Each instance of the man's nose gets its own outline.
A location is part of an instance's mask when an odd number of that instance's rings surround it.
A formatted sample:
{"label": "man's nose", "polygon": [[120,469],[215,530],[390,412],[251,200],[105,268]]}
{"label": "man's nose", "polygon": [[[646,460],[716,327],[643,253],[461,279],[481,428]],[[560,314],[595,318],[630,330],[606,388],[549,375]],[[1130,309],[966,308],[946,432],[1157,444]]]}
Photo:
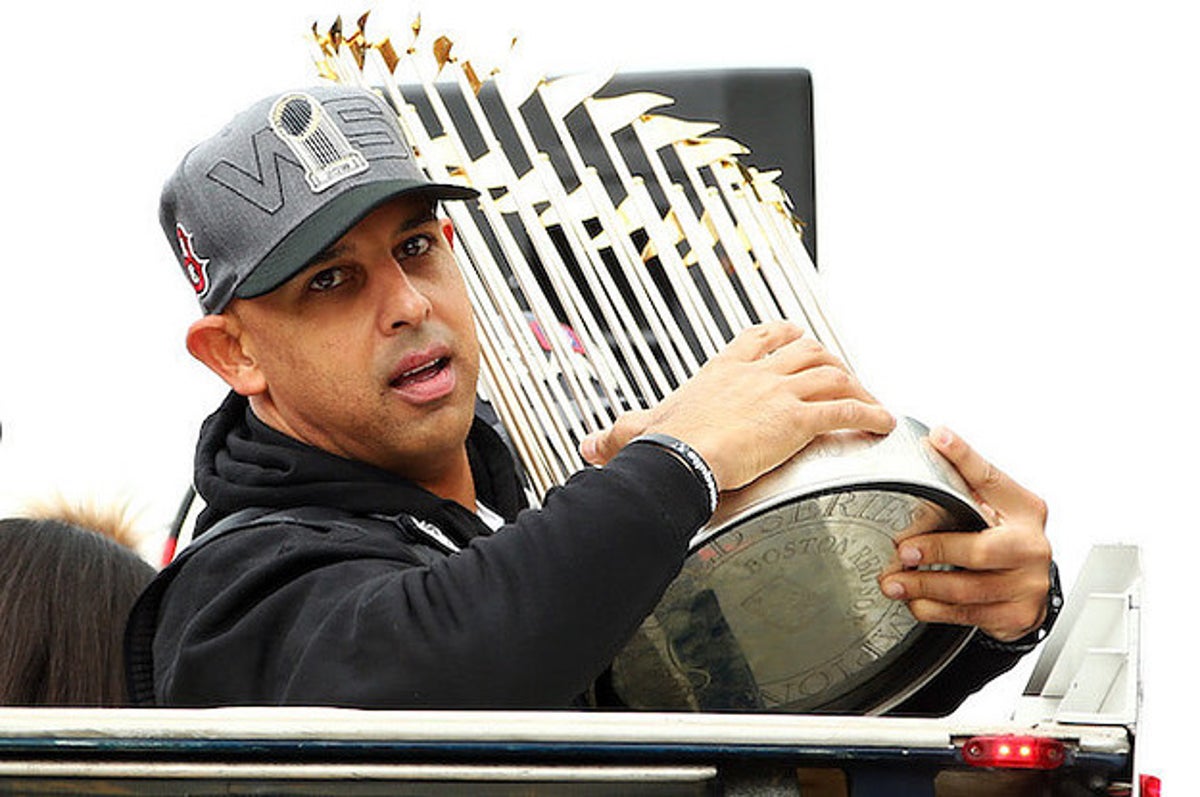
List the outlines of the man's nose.
{"label": "man's nose", "polygon": [[404,327],[419,325],[429,317],[432,311],[432,303],[419,286],[412,281],[399,262],[392,262],[380,270],[382,299],[380,321],[385,335]]}

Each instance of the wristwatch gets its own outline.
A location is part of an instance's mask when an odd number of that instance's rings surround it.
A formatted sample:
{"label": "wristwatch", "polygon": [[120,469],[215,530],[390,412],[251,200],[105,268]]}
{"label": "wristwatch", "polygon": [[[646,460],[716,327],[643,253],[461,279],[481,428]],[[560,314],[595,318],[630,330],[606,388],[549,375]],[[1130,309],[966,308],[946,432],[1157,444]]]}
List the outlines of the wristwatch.
{"label": "wristwatch", "polygon": [[1048,590],[1046,615],[1041,625],[1023,637],[1009,642],[1003,642],[984,635],[980,635],[980,644],[987,649],[1023,655],[1031,651],[1047,637],[1054,626],[1064,604],[1064,600],[1058,567],[1052,560],[1049,567],[1050,585]]}
{"label": "wristwatch", "polygon": [[634,438],[629,444],[643,443],[656,446],[671,452],[682,462],[689,467],[708,495],[709,510],[710,514],[716,509],[719,495],[717,484],[711,469],[703,458],[687,444],[677,438],[661,433],[647,433]]}

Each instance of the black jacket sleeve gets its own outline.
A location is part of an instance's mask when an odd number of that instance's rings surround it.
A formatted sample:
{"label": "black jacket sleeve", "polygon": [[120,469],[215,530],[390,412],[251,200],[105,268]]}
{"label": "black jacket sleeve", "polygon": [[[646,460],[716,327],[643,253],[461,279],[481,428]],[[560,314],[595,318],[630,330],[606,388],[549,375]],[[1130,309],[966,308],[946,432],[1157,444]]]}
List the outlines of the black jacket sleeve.
{"label": "black jacket sleeve", "polygon": [[492,708],[565,707],[595,679],[658,600],[680,568],[690,538],[708,517],[707,496],[690,470],[670,454],[650,446],[630,446],[603,469],[583,471],[548,496],[541,510],[521,512],[516,522],[492,536],[478,538],[457,555],[433,556],[401,540],[381,541],[368,530],[266,526],[216,540],[181,569],[165,594],[153,647],[156,697],[163,705],[297,704],[369,707]]}
{"label": "black jacket sleeve", "polygon": [[1026,647],[993,642],[977,632],[963,649],[933,678],[910,697],[887,713],[893,716],[924,717],[941,717],[952,713],[972,694],[984,687],[991,680],[1013,668],[1028,651]]}

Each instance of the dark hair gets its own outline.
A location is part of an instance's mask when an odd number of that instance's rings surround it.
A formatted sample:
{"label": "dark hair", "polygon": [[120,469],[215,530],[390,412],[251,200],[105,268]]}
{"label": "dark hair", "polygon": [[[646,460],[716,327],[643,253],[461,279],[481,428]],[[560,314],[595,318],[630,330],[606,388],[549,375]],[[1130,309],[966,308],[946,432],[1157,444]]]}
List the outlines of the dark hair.
{"label": "dark hair", "polygon": [[154,577],[155,569],[132,549],[101,534],[57,519],[7,518],[0,522],[0,705],[120,706],[127,702],[123,660],[123,635],[127,614],[143,587]]}

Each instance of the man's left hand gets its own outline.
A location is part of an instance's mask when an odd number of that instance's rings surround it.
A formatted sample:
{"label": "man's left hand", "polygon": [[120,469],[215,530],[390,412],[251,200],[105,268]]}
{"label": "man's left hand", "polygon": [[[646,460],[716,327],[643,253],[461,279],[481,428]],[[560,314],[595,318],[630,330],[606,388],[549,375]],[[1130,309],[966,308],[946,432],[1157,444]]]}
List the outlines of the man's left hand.
{"label": "man's left hand", "polygon": [[[981,507],[990,527],[978,532],[935,532],[917,535],[900,542],[897,553],[901,569],[883,574],[879,582],[886,596],[907,602],[912,613],[919,621],[977,626],[993,639],[1006,642],[1020,639],[1039,627],[1046,616],[1052,551],[1044,530],[1048,511],[1044,502],[992,465],[957,436],[942,427],[931,432],[930,443],[960,471]],[[930,565],[952,565],[954,570],[915,569]]]}

